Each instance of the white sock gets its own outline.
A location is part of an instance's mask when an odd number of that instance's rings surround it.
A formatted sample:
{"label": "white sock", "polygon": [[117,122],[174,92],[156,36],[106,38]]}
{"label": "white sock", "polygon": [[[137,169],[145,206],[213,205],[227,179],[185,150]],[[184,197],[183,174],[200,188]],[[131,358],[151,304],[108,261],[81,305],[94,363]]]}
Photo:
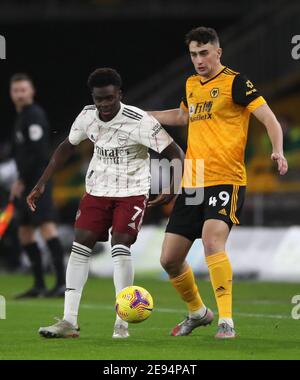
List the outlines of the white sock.
{"label": "white sock", "polygon": [[199,319],[204,317],[207,311],[207,309],[205,305],[203,306],[198,310],[193,312],[190,311],[189,313],[189,317],[192,318]]}
{"label": "white sock", "polygon": [[[113,275],[115,290],[116,295],[123,289],[128,286],[133,285],[134,273],[132,258],[129,247],[119,244],[113,246],[111,251],[112,255],[114,270],[114,275]],[[124,321],[116,314],[116,323],[121,324],[127,327],[128,323]]]}
{"label": "white sock", "polygon": [[77,326],[77,321],[79,306],[83,289],[88,277],[89,269],[89,259],[91,255],[92,250],[91,249],[76,242],[74,242],[72,247],[72,251],[69,260],[66,273],[66,289],[65,296],[64,315],[63,319],[71,323],[72,325]]}
{"label": "white sock", "polygon": [[219,318],[218,322],[218,326],[219,325],[223,323],[224,323],[228,324],[231,328],[234,328],[234,324],[233,319],[229,318]]}

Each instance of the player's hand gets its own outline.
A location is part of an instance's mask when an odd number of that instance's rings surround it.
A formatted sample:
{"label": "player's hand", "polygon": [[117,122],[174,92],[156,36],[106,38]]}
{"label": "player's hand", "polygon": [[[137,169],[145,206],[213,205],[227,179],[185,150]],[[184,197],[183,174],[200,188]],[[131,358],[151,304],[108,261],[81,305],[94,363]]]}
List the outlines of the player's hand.
{"label": "player's hand", "polygon": [[287,173],[288,169],[288,164],[286,159],[282,153],[272,153],[271,158],[272,160],[277,162],[278,170],[280,175],[283,175]]}
{"label": "player's hand", "polygon": [[10,202],[13,202],[15,198],[20,198],[25,188],[23,181],[19,180],[18,180],[14,182],[11,188],[9,199]]}
{"label": "player's hand", "polygon": [[45,185],[43,185],[39,187],[34,187],[34,188],[27,197],[26,200],[29,207],[32,212],[34,212],[36,209],[36,202],[38,198],[42,195],[45,189]]}
{"label": "player's hand", "polygon": [[149,208],[165,204],[169,203],[176,195],[177,194],[159,194],[158,196],[151,201],[149,201],[147,207],[149,207]]}

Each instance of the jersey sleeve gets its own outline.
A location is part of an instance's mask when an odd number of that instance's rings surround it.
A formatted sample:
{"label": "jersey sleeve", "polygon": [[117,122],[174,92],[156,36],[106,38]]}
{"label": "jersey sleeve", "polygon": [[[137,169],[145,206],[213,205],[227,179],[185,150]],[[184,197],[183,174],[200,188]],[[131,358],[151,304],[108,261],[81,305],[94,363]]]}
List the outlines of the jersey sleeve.
{"label": "jersey sleeve", "polygon": [[137,141],[141,144],[157,152],[157,153],[161,153],[166,147],[170,145],[173,141],[172,137],[168,134],[158,121],[153,117],[146,114],[141,121],[137,135]]}
{"label": "jersey sleeve", "polygon": [[246,107],[251,113],[258,107],[266,102],[262,96],[261,96],[253,83],[249,79],[239,74],[233,79],[232,90],[232,96],[233,102],[237,104]]}
{"label": "jersey sleeve", "polygon": [[77,117],[73,123],[68,137],[69,138],[69,142],[73,145],[77,145],[81,142],[87,139],[88,137],[86,133],[85,127],[85,118],[86,112],[84,109]]}
{"label": "jersey sleeve", "polygon": [[256,109],[262,105],[267,103],[265,99],[261,96],[260,96],[254,100],[250,103],[248,104],[247,108],[251,113],[256,110]]}
{"label": "jersey sleeve", "polygon": [[180,103],[180,107],[183,111],[187,112],[188,110],[188,106],[186,94],[186,89],[184,89],[183,95]]}

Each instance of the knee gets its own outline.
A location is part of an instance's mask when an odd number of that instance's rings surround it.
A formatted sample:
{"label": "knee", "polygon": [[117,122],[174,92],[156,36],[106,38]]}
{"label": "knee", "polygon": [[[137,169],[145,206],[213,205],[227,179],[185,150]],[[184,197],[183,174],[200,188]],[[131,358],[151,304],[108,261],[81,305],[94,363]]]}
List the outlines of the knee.
{"label": "knee", "polygon": [[33,229],[29,227],[30,228],[25,227],[21,227],[19,230],[18,235],[21,245],[25,245],[30,244],[35,242],[35,236],[34,231]]}
{"label": "knee", "polygon": [[49,240],[58,236],[58,232],[57,229],[56,224],[52,223],[43,223],[40,227],[40,233],[44,240]]}
{"label": "knee", "polygon": [[206,256],[207,255],[211,255],[218,252],[222,251],[225,249],[224,244],[224,242],[219,239],[215,236],[211,235],[213,236],[207,236],[202,238],[202,240]]}
{"label": "knee", "polygon": [[93,248],[97,241],[97,235],[94,233],[90,231],[75,229],[75,241],[78,243],[91,249],[93,249]]}
{"label": "knee", "polygon": [[129,248],[130,248],[133,243],[134,243],[136,239],[135,237],[128,234],[116,233],[114,232],[112,235],[111,244],[112,248],[115,245],[123,245]]}

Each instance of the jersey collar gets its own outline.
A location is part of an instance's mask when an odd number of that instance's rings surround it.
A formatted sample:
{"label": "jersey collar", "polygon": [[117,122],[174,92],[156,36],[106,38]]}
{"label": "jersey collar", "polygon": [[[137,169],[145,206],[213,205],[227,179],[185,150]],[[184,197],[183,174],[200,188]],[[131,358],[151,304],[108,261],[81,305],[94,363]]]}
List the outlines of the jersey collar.
{"label": "jersey collar", "polygon": [[109,124],[114,122],[120,117],[122,113],[124,108],[124,105],[121,101],[120,104],[120,109],[116,115],[111,120],[107,122],[104,122],[104,121],[100,119],[98,110],[97,109],[95,110],[95,114],[97,121],[99,121],[104,125],[109,125]]}
{"label": "jersey collar", "polygon": [[217,77],[227,68],[226,66],[222,66],[222,68],[216,75],[211,78],[207,80],[202,81],[201,79],[201,75],[200,77],[200,81],[201,85],[204,85],[209,82],[213,80]]}

